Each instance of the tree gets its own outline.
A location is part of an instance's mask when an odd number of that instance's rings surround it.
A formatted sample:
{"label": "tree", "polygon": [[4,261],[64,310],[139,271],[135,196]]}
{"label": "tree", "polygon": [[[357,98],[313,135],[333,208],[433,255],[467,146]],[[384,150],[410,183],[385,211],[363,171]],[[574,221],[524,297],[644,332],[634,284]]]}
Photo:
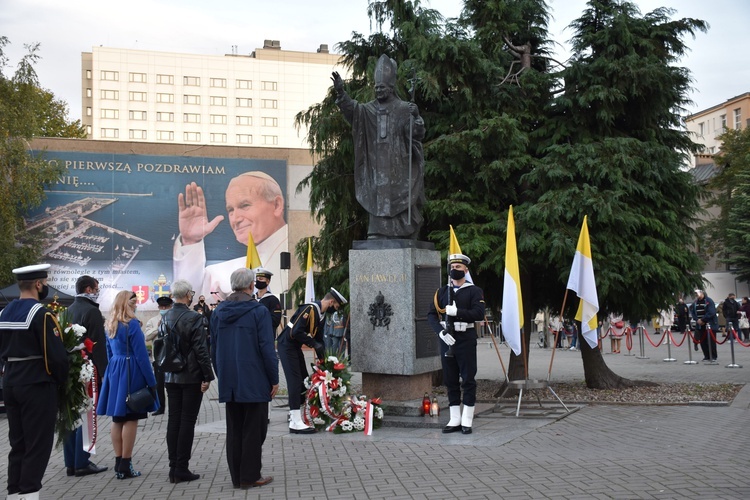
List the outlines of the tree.
{"label": "tree", "polygon": [[60,168],[51,166],[45,162],[43,156],[32,156],[27,142],[35,136],[62,137],[85,137],[85,131],[79,121],[71,122],[67,119],[67,105],[54,97],[52,93],[39,87],[38,79],[33,66],[38,59],[39,44],[27,46],[28,52],[19,63],[14,75],[6,77],[2,70],[9,64],[3,48],[10,43],[6,37],[0,37],[0,180],[0,220],[4,221],[0,227],[0,284],[13,281],[12,268],[33,263],[40,257],[40,241],[26,231],[23,217],[30,210],[40,205],[44,198],[44,187],[55,182],[61,173]]}

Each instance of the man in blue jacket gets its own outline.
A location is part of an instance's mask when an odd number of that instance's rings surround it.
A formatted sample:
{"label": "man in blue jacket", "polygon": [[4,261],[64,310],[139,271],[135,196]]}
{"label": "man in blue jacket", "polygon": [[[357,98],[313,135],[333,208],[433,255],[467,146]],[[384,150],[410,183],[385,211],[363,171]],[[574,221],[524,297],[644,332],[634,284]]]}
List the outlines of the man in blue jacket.
{"label": "man in blue jacket", "polygon": [[251,269],[241,268],[231,273],[230,284],[233,291],[213,312],[210,322],[212,350],[211,357],[218,380],[219,402],[226,403],[227,436],[226,443],[228,465],[234,487],[245,489],[266,485],[273,480],[272,476],[261,476],[262,446],[266,438],[268,425],[268,405],[278,390],[279,374],[271,318],[268,309],[253,299],[254,273]]}
{"label": "man in blue jacket", "polygon": [[[700,342],[704,357],[703,361],[717,361],[717,345],[714,336],[718,330],[718,326],[715,302],[705,294],[704,290],[696,290],[697,297],[690,309],[693,320],[695,320],[697,324],[696,332]],[[711,331],[709,333],[709,326]]]}

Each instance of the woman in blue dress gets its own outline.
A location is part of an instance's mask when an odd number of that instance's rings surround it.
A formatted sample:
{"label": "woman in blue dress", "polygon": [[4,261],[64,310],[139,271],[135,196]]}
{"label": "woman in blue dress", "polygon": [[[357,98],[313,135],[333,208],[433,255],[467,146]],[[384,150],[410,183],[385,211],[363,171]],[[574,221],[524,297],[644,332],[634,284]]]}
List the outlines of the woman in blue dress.
{"label": "woman in blue dress", "polygon": [[[131,413],[126,406],[127,392],[133,393],[145,387],[155,388],[156,381],[145,345],[145,341],[140,322],[135,316],[137,300],[136,294],[130,291],[121,291],[116,295],[107,325],[107,352],[109,363],[104,376],[96,414],[112,416],[111,437],[116,460],[115,471],[117,479],[122,479],[140,476],[140,472],[134,470],[132,463],[132,454],[137,431],[138,420],[147,418],[147,413]],[[152,412],[158,410],[160,402],[156,401],[145,411]]]}

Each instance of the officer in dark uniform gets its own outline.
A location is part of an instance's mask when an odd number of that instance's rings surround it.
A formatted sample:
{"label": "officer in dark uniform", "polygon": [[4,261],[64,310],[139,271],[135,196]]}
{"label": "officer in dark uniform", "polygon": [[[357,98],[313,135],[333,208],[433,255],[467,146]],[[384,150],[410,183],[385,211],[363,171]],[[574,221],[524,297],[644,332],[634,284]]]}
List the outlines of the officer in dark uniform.
{"label": "officer in dark uniform", "polygon": [[19,299],[11,301],[0,314],[0,357],[5,366],[3,379],[4,395],[9,428],[9,442],[11,449],[8,458],[8,498],[39,498],[42,481],[52,450],[58,404],[58,385],[66,380],[69,367],[68,355],[62,342],[60,328],[52,312],[39,303],[48,294],[47,277],[48,263],[14,269],[20,292]]}
{"label": "officer in dark uniform", "polygon": [[269,286],[273,273],[261,267],[259,267],[254,270],[256,278],[255,287],[257,291],[256,296],[257,300],[267,308],[271,314],[273,330],[275,334],[281,321],[282,313],[282,308],[278,297],[271,293]]}
{"label": "officer in dark uniform", "polygon": [[[465,434],[471,434],[476,396],[477,349],[477,335],[474,322],[484,320],[485,304],[482,289],[465,280],[471,260],[463,254],[450,254],[449,259],[449,284],[437,290],[428,311],[428,322],[441,340],[440,344],[444,383],[447,389],[449,400],[450,419],[442,433],[452,433],[460,430]],[[461,393],[463,389],[463,415],[460,408],[462,400]]]}
{"label": "officer in dark uniform", "polygon": [[278,353],[286,379],[289,397],[290,415],[289,431],[294,434],[306,434],[315,432],[315,428],[307,426],[302,420],[300,412],[301,401],[304,390],[304,379],[309,375],[302,350],[302,345],[306,345],[314,349],[319,360],[324,358],[323,330],[321,326],[321,317],[331,307],[337,310],[348,301],[336,290],[332,287],[322,300],[302,305],[297,310],[279,336],[277,342]]}

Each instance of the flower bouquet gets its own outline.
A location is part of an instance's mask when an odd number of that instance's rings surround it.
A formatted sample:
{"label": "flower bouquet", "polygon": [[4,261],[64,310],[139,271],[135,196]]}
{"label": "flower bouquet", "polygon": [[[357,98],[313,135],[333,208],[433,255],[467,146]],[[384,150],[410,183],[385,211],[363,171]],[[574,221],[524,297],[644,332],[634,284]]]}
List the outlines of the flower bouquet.
{"label": "flower bouquet", "polygon": [[350,384],[351,376],[348,360],[330,355],[323,360],[319,360],[312,365],[313,374],[305,379],[305,386],[307,390],[306,399],[302,416],[305,423],[330,432],[340,433],[356,431],[363,431],[369,434],[373,428],[381,427],[383,417],[382,402],[379,398],[368,400],[366,396],[355,396],[350,394]]}
{"label": "flower bouquet", "polygon": [[[72,324],[66,310],[57,310],[57,317],[64,346],[69,354],[69,370],[68,375],[64,383],[60,385],[58,395],[58,403],[59,409],[56,424],[56,431],[58,439],[58,446],[62,445],[68,434],[81,424],[83,413],[93,413],[96,390],[96,384],[95,367],[89,355],[93,348],[93,343],[89,338],[83,339],[86,328],[77,324]],[[95,433],[96,425],[94,420],[93,429],[94,433],[91,448],[95,440]]]}

